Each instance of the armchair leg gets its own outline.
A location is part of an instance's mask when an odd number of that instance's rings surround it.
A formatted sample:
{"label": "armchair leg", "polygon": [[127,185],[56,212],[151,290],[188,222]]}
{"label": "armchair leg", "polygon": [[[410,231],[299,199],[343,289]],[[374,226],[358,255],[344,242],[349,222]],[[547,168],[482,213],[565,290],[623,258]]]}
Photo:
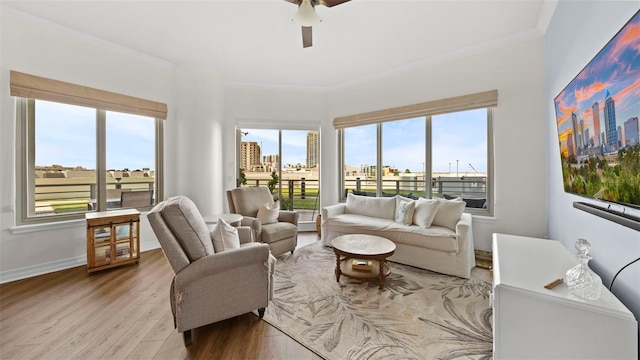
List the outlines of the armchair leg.
{"label": "armchair leg", "polygon": [[191,345],[192,343],[191,330],[187,330],[183,332],[183,339],[185,347],[187,347]]}
{"label": "armchair leg", "polygon": [[260,318],[263,318],[265,312],[265,308],[261,308],[259,309],[258,310],[258,314]]}

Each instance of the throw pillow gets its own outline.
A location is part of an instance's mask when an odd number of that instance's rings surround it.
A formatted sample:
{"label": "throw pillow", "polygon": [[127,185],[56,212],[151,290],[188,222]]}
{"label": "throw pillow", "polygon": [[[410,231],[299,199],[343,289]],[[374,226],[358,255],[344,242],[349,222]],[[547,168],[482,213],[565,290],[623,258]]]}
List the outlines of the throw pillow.
{"label": "throw pillow", "polygon": [[467,204],[460,198],[452,200],[443,200],[440,204],[433,220],[432,226],[433,225],[446,227],[455,231],[455,227],[461,216]]}
{"label": "throw pillow", "polygon": [[216,253],[234,249],[240,248],[240,242],[237,230],[238,229],[234,227],[225,222],[221,217],[217,223],[215,228],[211,233],[212,242]]}
{"label": "throw pillow", "polygon": [[365,196],[355,195],[351,193],[348,193],[345,208],[345,214],[355,214],[386,219],[394,219],[395,211],[395,201],[394,197],[383,197]]}
{"label": "throw pillow", "polygon": [[416,203],[413,219],[413,223],[425,229],[431,227],[433,221],[437,211],[440,204],[440,201],[436,199],[419,198]]}
{"label": "throw pillow", "polygon": [[404,198],[400,196],[396,196],[395,219],[394,217],[395,222],[400,224],[407,225],[411,225],[412,223],[415,206],[415,202],[412,200]]}
{"label": "throw pillow", "polygon": [[277,202],[270,204],[264,204],[258,208],[257,219],[263,224],[270,224],[278,222],[279,210],[280,205],[278,200]]}

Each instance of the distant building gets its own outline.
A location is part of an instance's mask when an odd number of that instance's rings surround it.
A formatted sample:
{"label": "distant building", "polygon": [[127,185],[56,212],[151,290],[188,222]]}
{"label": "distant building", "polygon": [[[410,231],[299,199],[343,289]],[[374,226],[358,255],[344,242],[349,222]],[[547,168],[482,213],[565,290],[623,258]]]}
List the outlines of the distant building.
{"label": "distant building", "polygon": [[262,169],[261,162],[261,149],[257,142],[241,142],[241,157],[240,162],[241,168],[247,171],[259,171]]}
{"label": "distant building", "polygon": [[571,121],[573,133],[573,138],[572,136],[573,142],[573,147],[577,154],[578,153],[581,146],[580,142],[580,138],[578,130],[578,123],[576,114],[572,112],[571,115]]}
{"label": "distant building", "polygon": [[625,145],[623,139],[624,141],[624,135],[622,126],[618,125],[616,131],[618,140],[617,144],[619,148],[624,147]]}
{"label": "distant building", "polygon": [[606,95],[604,112],[605,128],[606,138],[606,142],[613,151],[613,148],[618,146],[618,138],[616,126],[615,103],[608,89]]}
{"label": "distant building", "polygon": [[573,136],[572,134],[568,134],[567,141],[567,157],[570,158],[574,158],[576,155],[574,147],[574,143]]}
{"label": "distant building", "polygon": [[271,172],[278,169],[279,167],[279,155],[277,154],[271,154],[273,155],[268,155],[262,156],[262,165],[263,171],[267,172]]}
{"label": "distant building", "polygon": [[625,146],[632,146],[640,144],[640,129],[639,124],[638,117],[633,117],[628,119],[628,120],[624,122],[624,134]]}
{"label": "distant building", "polygon": [[584,121],[582,118],[579,123],[579,126],[581,149],[583,149],[587,147],[587,143],[585,133]]}
{"label": "distant building", "polygon": [[319,131],[309,131],[307,134],[307,157],[306,162],[307,168],[317,167],[319,163]]}
{"label": "distant building", "polygon": [[594,146],[600,146],[601,142],[600,141],[600,113],[599,104],[596,100],[592,106],[593,119],[594,129],[593,140],[594,138]]}

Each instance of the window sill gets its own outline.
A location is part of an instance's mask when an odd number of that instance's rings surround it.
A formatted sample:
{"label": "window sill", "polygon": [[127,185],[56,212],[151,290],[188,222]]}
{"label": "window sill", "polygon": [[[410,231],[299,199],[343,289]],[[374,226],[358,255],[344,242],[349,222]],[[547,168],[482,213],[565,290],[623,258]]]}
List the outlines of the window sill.
{"label": "window sill", "polygon": [[41,223],[20,225],[9,228],[13,234],[19,234],[35,232],[46,231],[67,228],[83,226],[83,228],[86,224],[84,219],[73,219],[75,220],[60,221]]}
{"label": "window sill", "polygon": [[[14,235],[19,234],[36,232],[45,231],[68,228],[79,227],[79,226],[84,227],[86,226],[86,221],[83,217],[79,219],[56,221],[52,221],[48,222],[31,224],[19,225],[11,227],[10,230]],[[146,216],[148,209],[140,211],[141,216]]]}

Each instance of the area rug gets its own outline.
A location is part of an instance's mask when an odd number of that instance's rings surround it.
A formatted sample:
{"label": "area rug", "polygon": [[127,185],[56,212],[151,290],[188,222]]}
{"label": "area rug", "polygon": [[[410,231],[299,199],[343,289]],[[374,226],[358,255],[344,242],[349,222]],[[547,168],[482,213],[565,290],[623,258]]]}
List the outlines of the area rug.
{"label": "area rug", "polygon": [[317,243],[296,250],[293,254],[278,257],[275,276],[275,293],[264,317],[266,321],[325,359],[492,359],[492,311],[488,300],[491,286],[488,270],[474,268],[471,279],[461,279],[391,262],[391,273],[385,282],[384,289],[379,290],[377,282],[364,282],[341,277],[340,282],[336,282],[334,271],[336,258],[332,250]]}

